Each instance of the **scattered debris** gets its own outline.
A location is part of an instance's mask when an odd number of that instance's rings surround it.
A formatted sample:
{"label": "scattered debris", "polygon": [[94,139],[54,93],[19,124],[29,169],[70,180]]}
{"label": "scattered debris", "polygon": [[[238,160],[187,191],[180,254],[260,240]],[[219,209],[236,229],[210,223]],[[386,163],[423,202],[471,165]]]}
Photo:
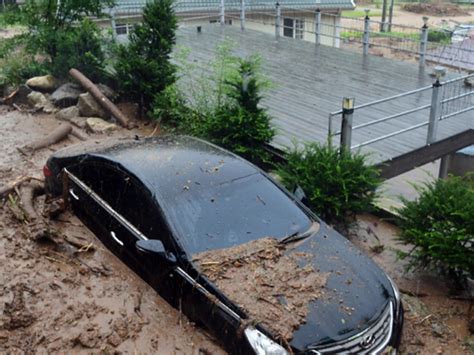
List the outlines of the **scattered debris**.
{"label": "scattered debris", "polygon": [[105,110],[109,113],[124,127],[129,128],[129,121],[117,107],[101,92],[99,88],[95,85],[86,77],[82,73],[75,69],[71,69],[69,72],[71,76],[79,82],[94,98]]}
{"label": "scattered debris", "polygon": [[94,133],[98,133],[102,134],[104,133],[108,133],[117,129],[119,128],[113,123],[108,122],[100,118],[96,117],[88,117],[86,121],[87,128],[92,132]]}
{"label": "scattered debris", "polygon": [[293,253],[275,239],[267,237],[230,248],[200,253],[193,256],[193,260],[204,274],[249,315],[251,321],[255,320],[267,328],[278,338],[283,341],[290,341],[295,330],[306,321],[306,316],[309,311],[308,304],[322,296],[328,275],[324,273],[318,273],[310,266],[300,267],[298,261],[306,257],[301,253]]}

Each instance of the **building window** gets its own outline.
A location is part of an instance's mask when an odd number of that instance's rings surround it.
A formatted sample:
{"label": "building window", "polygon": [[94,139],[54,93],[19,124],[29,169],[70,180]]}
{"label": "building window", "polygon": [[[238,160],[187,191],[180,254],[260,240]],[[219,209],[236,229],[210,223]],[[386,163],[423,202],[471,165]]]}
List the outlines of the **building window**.
{"label": "building window", "polygon": [[[232,19],[225,19],[225,25],[232,25]],[[220,23],[220,20],[210,20],[209,23],[213,24],[218,23]]]}
{"label": "building window", "polygon": [[304,31],[304,19],[300,19],[284,18],[283,23],[283,35],[286,37],[294,38],[299,39],[303,39]]}
{"label": "building window", "polygon": [[128,27],[130,27],[126,24],[116,24],[115,29],[116,34],[119,35],[127,35],[128,33]]}

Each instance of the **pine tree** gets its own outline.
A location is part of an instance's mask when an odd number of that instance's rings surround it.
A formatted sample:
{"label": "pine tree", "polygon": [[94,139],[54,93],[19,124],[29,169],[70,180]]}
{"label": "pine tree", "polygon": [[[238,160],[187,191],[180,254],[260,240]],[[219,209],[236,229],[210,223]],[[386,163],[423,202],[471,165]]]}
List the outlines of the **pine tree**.
{"label": "pine tree", "polygon": [[166,87],[174,83],[176,79],[175,74],[176,68],[170,61],[170,57],[175,41],[175,33],[177,26],[177,21],[173,7],[173,0],[153,0],[145,5],[142,24],[135,26],[129,37],[129,44],[120,46],[118,52],[118,59],[115,67],[121,90],[129,96],[138,101],[141,115],[150,108],[155,97],[163,92]]}

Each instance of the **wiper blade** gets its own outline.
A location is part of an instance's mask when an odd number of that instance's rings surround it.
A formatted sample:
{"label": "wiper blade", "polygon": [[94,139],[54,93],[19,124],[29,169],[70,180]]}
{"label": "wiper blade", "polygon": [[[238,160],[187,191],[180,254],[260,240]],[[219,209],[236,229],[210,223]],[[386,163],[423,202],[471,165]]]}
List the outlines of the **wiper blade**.
{"label": "wiper blade", "polygon": [[286,236],[280,240],[280,244],[286,244],[307,238],[313,235],[319,229],[320,225],[319,223],[315,222],[314,222],[310,228],[306,231],[303,233],[296,232],[290,235]]}

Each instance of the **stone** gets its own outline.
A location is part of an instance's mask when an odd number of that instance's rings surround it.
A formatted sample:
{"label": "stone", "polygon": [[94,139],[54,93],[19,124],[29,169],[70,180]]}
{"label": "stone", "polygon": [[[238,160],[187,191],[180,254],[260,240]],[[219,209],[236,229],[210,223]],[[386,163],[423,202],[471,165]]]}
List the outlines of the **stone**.
{"label": "stone", "polygon": [[79,110],[80,115],[84,117],[93,117],[108,118],[107,114],[91,95],[89,93],[80,94],[79,97],[77,106]]}
{"label": "stone", "polygon": [[50,99],[56,106],[61,107],[68,107],[76,105],[78,101],[80,94],[84,92],[81,87],[77,84],[71,83],[67,83],[62,85],[51,94]]}
{"label": "stone", "polygon": [[87,128],[92,132],[95,133],[107,133],[117,129],[118,127],[116,124],[112,123],[106,121],[101,118],[95,117],[88,117],[86,121]]}
{"label": "stone", "polygon": [[54,107],[51,103],[45,96],[45,95],[41,93],[36,91],[32,91],[27,97],[28,101],[28,103],[32,106],[37,109],[41,109],[46,113],[51,113],[55,111]]}
{"label": "stone", "polygon": [[40,91],[45,92],[51,92],[55,90],[56,84],[55,78],[51,75],[44,75],[46,76],[41,76],[33,77],[27,80],[26,83],[31,89]]}
{"label": "stone", "polygon": [[432,334],[436,337],[443,337],[444,331],[443,327],[440,324],[436,323],[432,323],[431,327],[432,329]]}
{"label": "stone", "polygon": [[75,106],[72,106],[62,109],[56,113],[56,118],[60,120],[70,121],[72,119],[78,116],[79,116],[79,109]]}
{"label": "stone", "polygon": [[109,100],[114,101],[118,96],[116,92],[108,86],[104,84],[97,84],[97,87]]}
{"label": "stone", "polygon": [[28,95],[33,91],[27,86],[25,85],[20,85],[18,89],[13,93],[9,93],[14,95],[12,95],[6,98],[5,103],[7,104],[11,104],[13,103],[21,105],[29,105]]}

